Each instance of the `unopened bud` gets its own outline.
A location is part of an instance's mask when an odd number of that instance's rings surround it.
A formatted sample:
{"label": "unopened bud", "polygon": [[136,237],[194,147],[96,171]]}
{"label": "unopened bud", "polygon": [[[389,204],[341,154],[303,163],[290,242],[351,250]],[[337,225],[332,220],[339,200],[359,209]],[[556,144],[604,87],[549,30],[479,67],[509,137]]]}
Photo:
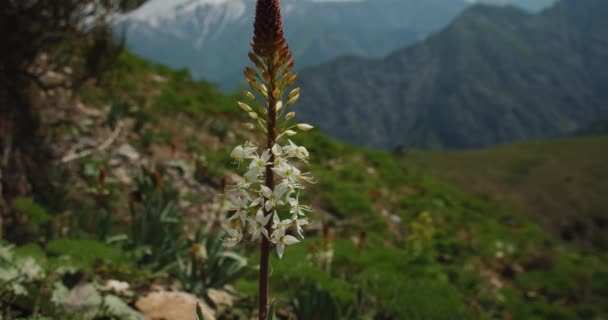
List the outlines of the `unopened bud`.
{"label": "unopened bud", "polygon": [[256,71],[249,67],[246,67],[244,71],[244,74],[246,78],[250,80],[254,80],[258,75]]}
{"label": "unopened bud", "polygon": [[246,123],[242,125],[247,129],[251,130],[255,129],[255,125],[251,123]]}
{"label": "unopened bud", "polygon": [[298,133],[292,130],[286,130],[285,133],[286,135],[291,137],[292,136],[296,135]]}
{"label": "unopened bud", "polygon": [[288,71],[292,71],[290,70],[294,67],[295,63],[295,60],[291,60],[286,67],[286,72]]}
{"label": "unopened bud", "polygon": [[297,74],[292,74],[294,75],[291,75],[287,81],[287,86],[291,86],[294,85],[297,80]]}
{"label": "unopened bud", "polygon": [[298,94],[296,94],[296,95],[289,99],[288,98],[287,105],[288,106],[290,106],[294,104],[298,101],[300,95]]}
{"label": "unopened bud", "polygon": [[248,113],[251,118],[255,120],[259,119],[258,118],[258,115],[254,112],[250,112]]}
{"label": "unopened bud", "polygon": [[268,111],[265,109],[267,108],[265,108],[260,105],[258,105],[258,111],[262,114],[268,114]]}
{"label": "unopened bud", "polygon": [[252,110],[250,106],[246,104],[239,101],[238,104],[241,109],[247,112],[251,112]]}
{"label": "unopened bud", "polygon": [[278,87],[274,89],[273,93],[272,93],[274,98],[277,99],[278,99],[280,95],[280,91]]}
{"label": "unopened bud", "polygon": [[282,100],[279,100],[276,104],[276,112],[278,112],[283,108],[283,104]]}
{"label": "unopened bud", "polygon": [[251,52],[248,53],[250,59],[258,68],[263,69],[264,65],[263,64],[255,54]]}
{"label": "unopened bud", "polygon": [[259,85],[258,84],[255,80],[248,80],[248,83],[251,89],[253,89],[255,91],[259,91],[260,89]]}
{"label": "unopened bud", "polygon": [[293,88],[295,89],[291,90],[288,96],[288,99],[290,99],[294,97],[295,96],[300,94],[301,89],[299,87],[297,88]]}
{"label": "unopened bud", "polygon": [[314,127],[308,124],[299,124],[298,123],[297,128],[303,131],[308,131],[314,128]]}
{"label": "unopened bud", "polygon": [[296,114],[296,113],[292,111],[292,112],[287,113],[285,117],[285,120],[289,121],[290,120],[294,118]]}
{"label": "unopened bud", "polygon": [[243,93],[245,97],[249,100],[255,100],[255,96],[249,91],[244,91]]}

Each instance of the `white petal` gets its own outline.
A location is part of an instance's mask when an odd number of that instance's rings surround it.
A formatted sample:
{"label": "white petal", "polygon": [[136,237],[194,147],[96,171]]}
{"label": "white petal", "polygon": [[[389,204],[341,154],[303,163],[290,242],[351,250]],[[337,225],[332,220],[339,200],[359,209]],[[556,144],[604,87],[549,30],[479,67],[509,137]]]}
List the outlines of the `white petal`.
{"label": "white petal", "polygon": [[276,156],[280,155],[282,152],[281,148],[279,144],[274,144],[274,146],[272,148],[272,153]]}
{"label": "white petal", "polygon": [[265,227],[268,223],[271,217],[271,215],[276,215],[276,211],[274,214],[270,214],[266,216],[261,218],[260,221]]}
{"label": "white petal", "polygon": [[264,195],[264,197],[268,198],[272,195],[273,191],[269,188],[266,186],[261,186],[261,190],[263,195]]}
{"label": "white petal", "polygon": [[287,245],[295,244],[296,243],[301,242],[298,239],[290,235],[285,235],[284,238],[283,242]]}
{"label": "white petal", "polygon": [[280,259],[282,259],[283,253],[284,253],[285,245],[281,243],[279,243],[276,245],[277,253]]}

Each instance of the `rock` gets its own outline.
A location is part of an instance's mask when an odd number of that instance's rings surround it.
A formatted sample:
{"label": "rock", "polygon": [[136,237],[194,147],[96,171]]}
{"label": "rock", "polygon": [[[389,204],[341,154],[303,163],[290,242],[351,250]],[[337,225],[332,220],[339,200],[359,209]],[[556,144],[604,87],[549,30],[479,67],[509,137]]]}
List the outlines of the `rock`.
{"label": "rock", "polygon": [[113,295],[108,295],[104,297],[104,306],[106,306],[111,314],[115,316],[119,319],[130,320],[143,320],[144,318],[140,313],[136,311],[131,308],[122,300],[118,297]]}
{"label": "rock", "polygon": [[150,76],[150,79],[155,82],[159,83],[163,83],[167,82],[167,79],[164,77],[157,74],[153,74],[155,75]]}
{"label": "rock", "polygon": [[234,302],[236,299],[234,296],[227,292],[223,290],[212,289],[208,289],[206,293],[209,298],[217,308],[227,308],[232,307]]}
{"label": "rock", "polygon": [[131,185],[133,179],[130,176],[128,172],[125,168],[121,167],[117,167],[113,172],[114,175],[121,184],[126,185]]}
{"label": "rock", "polygon": [[201,306],[205,320],[215,320],[215,313],[207,304],[191,294],[182,292],[159,291],[150,293],[146,296],[138,300],[135,305],[145,317],[151,320],[171,319],[172,320],[196,320],[196,305],[198,301]]}
{"label": "rock", "polygon": [[130,287],[129,283],[111,279],[113,280],[108,280],[105,285],[106,289],[119,293],[123,293],[129,290],[131,288]]}
{"label": "rock", "polygon": [[125,143],[125,144],[121,145],[117,150],[117,154],[126,158],[132,161],[137,161],[140,157],[140,155],[135,148],[130,145]]}

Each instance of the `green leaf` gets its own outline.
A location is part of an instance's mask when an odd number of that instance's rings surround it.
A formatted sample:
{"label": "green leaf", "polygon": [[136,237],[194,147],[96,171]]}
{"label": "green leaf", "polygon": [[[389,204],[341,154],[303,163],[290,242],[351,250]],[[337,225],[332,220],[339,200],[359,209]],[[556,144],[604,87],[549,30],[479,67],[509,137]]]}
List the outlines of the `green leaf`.
{"label": "green leaf", "polygon": [[115,264],[125,263],[129,260],[120,249],[110,246],[102,242],[92,240],[76,239],[56,239],[48,243],[46,247],[47,251],[53,254],[71,257],[71,262],[77,264],[77,266],[85,268],[92,267],[96,261],[103,261],[104,263]]}
{"label": "green leaf", "polygon": [[205,320],[205,318],[203,314],[201,306],[197,303],[196,307],[196,311],[197,319],[200,320]]}
{"label": "green leaf", "polygon": [[271,304],[268,315],[268,320],[275,320],[277,319],[275,309],[275,303]]}
{"label": "green leaf", "polygon": [[13,208],[28,216],[29,222],[33,225],[37,226],[45,223],[52,220],[53,218],[43,207],[37,204],[31,200],[26,198],[18,198],[13,201]]}

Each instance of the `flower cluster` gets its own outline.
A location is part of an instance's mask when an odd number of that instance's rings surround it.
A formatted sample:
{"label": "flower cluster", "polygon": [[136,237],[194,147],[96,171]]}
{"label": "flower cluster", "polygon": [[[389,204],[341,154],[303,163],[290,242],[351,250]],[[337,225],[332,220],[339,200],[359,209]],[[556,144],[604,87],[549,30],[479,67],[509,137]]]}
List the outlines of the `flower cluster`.
{"label": "flower cluster", "polygon": [[[245,161],[249,162],[246,172],[237,183],[229,188],[232,196],[232,215],[229,219],[232,223],[227,230],[228,236],[225,241],[226,246],[233,246],[242,241],[247,230],[251,240],[256,241],[264,236],[276,245],[277,254],[281,259],[286,246],[299,242],[298,238],[303,239],[303,227],[309,223],[305,216],[310,212],[310,207],[300,203],[299,198],[300,190],[304,189],[304,184],[312,182],[310,174],[301,172],[297,167],[292,164],[293,160],[307,164],[309,156],[307,149],[289,140],[287,145],[282,146],[277,143],[270,149],[264,150],[261,154],[257,153],[258,148],[250,143],[238,146],[232,151],[231,156],[239,165]],[[278,178],[277,183],[273,189],[266,185],[266,170],[267,166],[272,166],[272,176]],[[281,214],[287,218],[281,220]],[[272,226],[268,225],[272,218]],[[290,231],[298,237],[290,235]]]}

